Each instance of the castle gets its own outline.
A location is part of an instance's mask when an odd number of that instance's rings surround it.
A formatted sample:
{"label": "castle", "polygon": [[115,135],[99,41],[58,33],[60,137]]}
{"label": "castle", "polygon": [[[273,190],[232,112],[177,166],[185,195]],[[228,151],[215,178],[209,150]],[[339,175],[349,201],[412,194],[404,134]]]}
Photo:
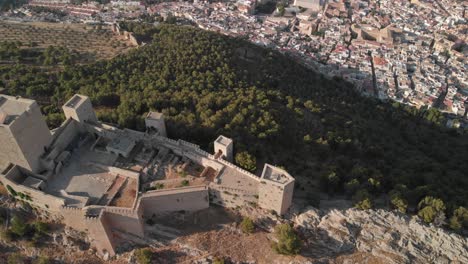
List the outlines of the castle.
{"label": "castle", "polygon": [[233,154],[233,140],[220,135],[214,142],[214,154],[207,153],[197,145],[181,140],[172,140],[167,137],[163,113],[151,112],[145,117],[146,132],[117,128],[98,121],[89,97],[76,94],[62,107],[66,118],[61,126],[51,131],[48,128],[37,103],[32,100],[0,94],[0,180],[13,196],[44,210],[70,227],[87,233],[93,245],[101,255],[115,255],[126,234],[145,237],[144,220],[164,212],[201,210],[215,204],[230,208],[244,205],[257,206],[283,215],[291,205],[294,187],[294,178],[281,168],[266,163],[260,176],[255,175],[232,164]]}

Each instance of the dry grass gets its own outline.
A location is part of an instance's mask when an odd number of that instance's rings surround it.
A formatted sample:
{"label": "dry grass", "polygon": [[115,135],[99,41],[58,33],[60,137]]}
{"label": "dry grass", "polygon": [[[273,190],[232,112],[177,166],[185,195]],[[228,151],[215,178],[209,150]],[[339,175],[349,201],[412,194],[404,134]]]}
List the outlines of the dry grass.
{"label": "dry grass", "polygon": [[8,196],[7,195],[9,194],[8,191],[3,184],[0,184],[0,195]]}
{"label": "dry grass", "polygon": [[112,206],[123,207],[131,208],[132,207],[136,197],[137,190],[136,181],[132,179],[128,179],[128,180],[124,187],[121,189],[117,195],[112,201],[110,205]]}
{"label": "dry grass", "polygon": [[99,30],[93,26],[81,24],[66,24],[38,22],[28,23],[22,23],[6,22],[2,21],[0,24],[0,31],[1,41],[20,41],[24,46],[28,46],[33,43],[39,48],[45,48],[49,46],[62,46],[76,51],[89,60],[100,59],[108,59],[127,51],[132,47],[130,43],[124,40],[119,36],[113,34],[109,27],[103,27]]}

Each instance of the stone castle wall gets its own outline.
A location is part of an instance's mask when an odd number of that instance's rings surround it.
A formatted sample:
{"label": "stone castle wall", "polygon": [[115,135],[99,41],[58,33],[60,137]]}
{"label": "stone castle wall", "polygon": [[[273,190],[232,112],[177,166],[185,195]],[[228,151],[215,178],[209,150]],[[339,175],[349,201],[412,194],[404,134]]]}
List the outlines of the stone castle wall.
{"label": "stone castle wall", "polygon": [[205,186],[186,187],[175,189],[159,190],[147,192],[141,196],[139,206],[141,206],[145,217],[150,217],[154,214],[157,214],[161,212],[186,210],[187,211],[194,211],[204,209],[209,207],[209,203],[208,188]]}
{"label": "stone castle wall", "polygon": [[51,195],[47,194],[42,191],[28,187],[18,183],[14,181],[21,180],[22,176],[19,166],[14,166],[3,176],[5,177],[0,177],[0,180],[5,187],[10,186],[14,191],[18,193],[20,192],[31,197],[31,200],[27,200],[27,202],[31,203],[41,208],[52,211],[60,211],[61,208],[65,203],[64,199]]}
{"label": "stone castle wall", "polygon": [[259,206],[266,209],[274,210],[280,214],[284,214],[289,207],[291,203],[294,186],[294,180],[285,186],[283,186],[275,182],[262,180],[259,186]]}
{"label": "stone castle wall", "polygon": [[210,199],[212,203],[220,205],[225,207],[232,208],[249,205],[257,204],[257,197],[248,193],[244,190],[226,187],[212,183],[211,182],[209,191],[210,195]]}
{"label": "stone castle wall", "polygon": [[143,237],[144,235],[144,225],[141,217],[137,211],[129,210],[120,210],[117,208],[112,207],[108,207],[104,210],[104,214],[107,222],[113,229],[117,229],[121,231]]}
{"label": "stone castle wall", "polygon": [[97,217],[86,217],[84,221],[87,227],[87,231],[89,232],[89,237],[93,240],[90,242],[95,246],[97,250],[101,255],[105,255],[107,253],[112,256],[115,255],[115,248],[117,245],[114,240],[112,232],[111,227],[108,220],[104,214],[104,212],[100,212],[102,213]]}

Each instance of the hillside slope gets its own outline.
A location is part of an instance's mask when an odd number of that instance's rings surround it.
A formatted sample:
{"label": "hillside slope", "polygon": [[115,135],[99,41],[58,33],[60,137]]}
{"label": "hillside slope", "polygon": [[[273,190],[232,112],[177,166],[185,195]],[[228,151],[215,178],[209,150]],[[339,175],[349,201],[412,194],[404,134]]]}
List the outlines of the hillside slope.
{"label": "hillside slope", "polygon": [[380,210],[363,211],[354,209],[344,210],[334,210],[326,212],[321,212],[311,207],[295,217],[295,223],[303,233],[306,245],[304,254],[314,258],[334,259],[335,263],[468,263],[468,239],[455,234],[451,234],[439,228],[432,228],[423,224],[415,217],[411,218],[397,213]]}
{"label": "hillside slope", "polygon": [[57,120],[61,104],[74,93],[79,92],[90,96],[102,120],[142,130],[144,113],[150,110],[163,111],[167,118],[168,134],[174,138],[183,138],[198,143],[207,150],[211,150],[210,142],[220,134],[234,138],[236,152],[246,151],[254,156],[259,164],[266,161],[284,167],[297,178],[297,196],[307,199],[312,203],[318,199],[311,194],[318,190],[334,194],[345,194],[351,197],[359,190],[380,206],[388,205],[383,195],[392,191],[412,208],[424,197],[429,195],[441,198],[446,202],[448,215],[459,206],[468,206],[468,135],[440,128],[439,124],[443,119],[438,112],[432,110],[420,110],[361,97],[352,89],[351,85],[339,79],[329,80],[274,51],[258,47],[244,41],[188,27],[163,25],[152,29],[152,43],[108,61],[100,61],[94,64],[76,67],[67,66],[60,73],[45,73],[19,65],[9,68],[0,68],[0,80],[8,93],[23,95],[38,88],[40,95],[48,95],[48,100],[42,102],[50,120]]}

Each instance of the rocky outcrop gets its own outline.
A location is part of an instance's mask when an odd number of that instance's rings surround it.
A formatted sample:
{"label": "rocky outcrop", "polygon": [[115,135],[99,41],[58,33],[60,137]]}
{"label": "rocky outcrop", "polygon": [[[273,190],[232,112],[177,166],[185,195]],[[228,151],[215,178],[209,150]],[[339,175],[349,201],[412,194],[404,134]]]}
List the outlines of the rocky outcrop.
{"label": "rocky outcrop", "polygon": [[413,217],[383,210],[375,210],[363,211],[355,209],[339,210],[333,210],[326,212],[322,212],[314,208],[308,208],[304,212],[297,215],[294,219],[296,225],[302,233],[306,244],[305,254],[313,258],[326,258],[335,259],[342,255],[350,256],[355,255],[370,255],[374,261],[384,263],[468,263],[468,239],[439,228],[422,223],[417,217]]}

